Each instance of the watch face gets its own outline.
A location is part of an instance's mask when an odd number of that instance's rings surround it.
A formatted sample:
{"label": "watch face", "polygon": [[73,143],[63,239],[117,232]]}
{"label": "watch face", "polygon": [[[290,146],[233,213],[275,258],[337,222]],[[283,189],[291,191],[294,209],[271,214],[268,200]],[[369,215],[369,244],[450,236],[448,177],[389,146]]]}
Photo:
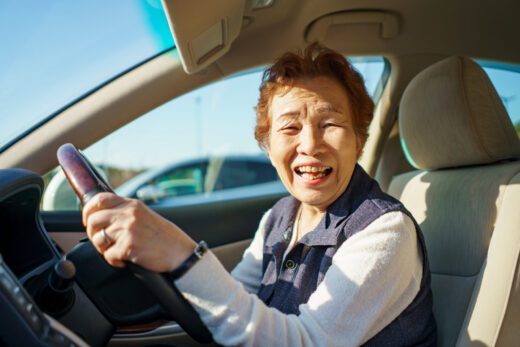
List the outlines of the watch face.
{"label": "watch face", "polygon": [[205,241],[201,241],[196,248],[195,247],[194,253],[199,259],[202,258],[203,255],[207,250],[208,249],[207,244]]}

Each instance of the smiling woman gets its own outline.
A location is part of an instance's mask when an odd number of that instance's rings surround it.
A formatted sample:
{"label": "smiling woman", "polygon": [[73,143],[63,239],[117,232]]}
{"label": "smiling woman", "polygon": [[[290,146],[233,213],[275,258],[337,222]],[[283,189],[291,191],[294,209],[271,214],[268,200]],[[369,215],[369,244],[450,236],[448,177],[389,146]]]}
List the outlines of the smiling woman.
{"label": "smiling woman", "polygon": [[155,272],[166,272],[187,301],[191,303],[217,343],[224,345],[372,345],[376,346],[388,341],[401,345],[433,345],[436,340],[436,326],[433,318],[429,263],[421,230],[411,215],[400,202],[384,193],[357,163],[363,147],[373,105],[360,76],[342,55],[317,45],[311,45],[302,53],[287,53],[266,70],[260,91],[266,107],[257,107],[258,119],[270,127],[260,140],[290,195],[278,201],[264,216],[250,246],[230,276],[211,251],[200,251],[206,243],[197,243],[177,225],[168,221],[140,202],[108,193],[96,194],[84,207],[82,214],[90,241],[111,266],[121,267],[128,261]]}
{"label": "smiling woman", "polygon": [[0,133],[0,153],[25,134],[52,117],[73,103],[127,70],[174,46],[160,0],[119,2],[91,1],[85,3],[53,1],[38,2],[18,1],[0,3],[0,31],[2,39],[2,51],[0,62],[2,67],[0,96],[2,127]]}
{"label": "smiling woman", "polygon": [[[520,284],[518,255],[520,244],[520,144],[510,120],[518,124],[518,71],[520,60],[517,25],[520,2],[505,0],[418,1],[292,0],[103,1],[0,1],[0,147],[0,346],[42,345],[65,339],[94,346],[192,345],[196,342],[180,330],[174,309],[163,310],[151,292],[126,271],[109,266],[95,249],[96,245],[114,265],[122,257],[157,270],[181,269],[157,278],[176,284],[212,331],[216,344],[275,345],[417,345],[419,341],[432,342],[437,325],[438,346],[516,346],[520,340]],[[289,96],[301,95],[286,133],[274,133],[295,148],[270,148],[295,196],[288,197],[279,175],[253,139],[258,86],[262,83],[261,68],[275,63],[284,52],[298,52],[316,40],[350,60],[363,77],[376,105],[361,158],[355,165],[358,134],[353,117],[335,98],[343,86],[329,76],[311,76],[294,82],[294,91],[275,96],[279,103]],[[112,195],[103,211],[92,209],[85,228],[75,199],[41,212],[42,178],[56,166],[56,150],[64,143],[74,143],[117,185],[143,169],[143,175],[128,181],[129,191],[147,202]],[[317,225],[308,207],[337,195],[330,182],[349,178],[348,186],[326,210]],[[63,266],[63,254],[76,267],[74,281],[65,281],[64,295],[55,294]],[[335,139],[336,131],[352,136],[345,124],[352,125],[356,141]],[[410,158],[421,168],[415,170],[406,159],[401,144],[405,144]],[[498,91],[498,97],[483,71],[471,59],[482,65]],[[166,30],[165,13],[177,47]],[[184,69],[191,60],[201,71]],[[93,242],[81,242],[87,230]],[[51,196],[53,185],[49,184],[44,197]],[[344,95],[351,108],[355,97]],[[163,292],[161,302],[172,296]]]}

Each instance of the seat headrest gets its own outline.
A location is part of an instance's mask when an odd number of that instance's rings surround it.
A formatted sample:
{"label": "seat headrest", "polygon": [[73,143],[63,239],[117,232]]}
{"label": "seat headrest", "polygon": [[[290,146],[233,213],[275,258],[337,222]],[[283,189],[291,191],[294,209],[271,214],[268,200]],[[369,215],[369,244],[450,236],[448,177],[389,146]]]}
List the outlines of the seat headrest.
{"label": "seat headrest", "polygon": [[520,142],[503,104],[488,77],[481,67],[470,59],[462,57],[450,57],[434,64],[417,75],[406,88],[400,104],[399,115],[399,128],[403,149],[412,165],[419,169],[434,169],[491,163],[501,160],[520,157]]}

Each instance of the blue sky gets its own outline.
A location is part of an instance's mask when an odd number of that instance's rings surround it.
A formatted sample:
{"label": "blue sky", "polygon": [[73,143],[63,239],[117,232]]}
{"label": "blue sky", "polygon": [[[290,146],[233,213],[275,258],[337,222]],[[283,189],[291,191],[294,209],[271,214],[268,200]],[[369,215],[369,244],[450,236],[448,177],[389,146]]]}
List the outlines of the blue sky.
{"label": "blue sky", "polygon": [[484,69],[494,84],[497,91],[507,109],[510,116],[514,123],[520,123],[520,66],[516,72],[494,68],[484,67]]}
{"label": "blue sky", "polygon": [[88,156],[102,163],[139,169],[145,167],[150,167],[190,158],[208,155],[229,154],[251,154],[260,152],[253,138],[253,130],[255,118],[253,108],[257,100],[261,74],[257,72],[218,82],[187,94],[161,106],[147,114],[139,118],[88,148],[85,152]]}
{"label": "blue sky", "polygon": [[47,1],[17,0],[19,1],[0,1],[0,35],[2,43],[0,83],[0,116],[2,120],[2,127],[0,131],[0,146],[29,127],[125,69],[138,63],[169,46],[174,44],[159,0],[140,1],[136,0],[112,1],[91,0],[87,1]]}
{"label": "blue sky", "polygon": [[[119,73],[172,45],[173,41],[159,0],[89,1],[42,1],[21,0],[0,2],[0,33],[2,38],[0,103],[0,147],[30,127]],[[256,103],[261,75],[257,72],[219,82],[183,96],[154,110],[151,114],[142,117],[89,148],[86,152],[96,162],[133,168],[143,168],[197,156],[227,153],[259,153],[258,148],[253,138],[254,116],[253,107]],[[504,73],[495,69],[486,69],[507,106],[513,121],[520,122],[520,73]],[[369,65],[358,65],[366,76],[379,76]],[[367,77],[367,82],[373,85],[378,79]]]}

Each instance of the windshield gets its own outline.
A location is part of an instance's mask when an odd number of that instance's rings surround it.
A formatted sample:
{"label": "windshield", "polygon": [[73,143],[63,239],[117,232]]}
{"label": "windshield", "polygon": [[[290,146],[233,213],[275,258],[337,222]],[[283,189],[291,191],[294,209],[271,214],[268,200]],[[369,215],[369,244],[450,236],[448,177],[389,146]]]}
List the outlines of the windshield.
{"label": "windshield", "polygon": [[109,1],[98,0],[80,1],[21,1],[0,1],[0,31],[2,42],[0,84],[0,115],[2,122],[0,129],[0,152],[6,148],[18,138],[83,96],[123,72],[174,46],[165,15],[159,0]]}

